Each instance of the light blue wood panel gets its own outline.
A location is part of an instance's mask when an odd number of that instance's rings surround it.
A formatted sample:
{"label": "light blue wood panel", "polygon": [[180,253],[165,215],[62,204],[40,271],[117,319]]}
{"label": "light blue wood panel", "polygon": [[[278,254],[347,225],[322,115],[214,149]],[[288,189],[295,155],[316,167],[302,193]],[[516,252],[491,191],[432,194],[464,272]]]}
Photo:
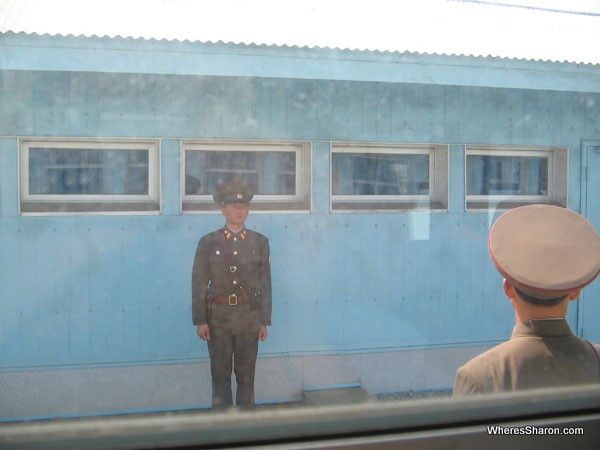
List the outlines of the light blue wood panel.
{"label": "light blue wood panel", "polygon": [[[16,217],[18,213],[18,143],[17,139],[12,138],[10,139],[0,139],[0,218]],[[5,256],[9,257],[10,253]]]}
{"label": "light blue wood panel", "polygon": [[333,122],[334,117],[335,91],[336,83],[329,81],[324,81],[318,85],[317,91],[315,93],[315,100],[316,130],[315,134],[317,139],[330,140],[335,128]]}
{"label": "light blue wood panel", "polygon": [[579,97],[582,104],[583,114],[582,121],[584,124],[584,133],[583,137],[587,139],[596,139],[600,134],[600,122],[597,117],[600,113],[600,99],[596,96],[592,96],[583,94]]}
{"label": "light blue wood panel", "polygon": [[305,136],[318,136],[318,111],[319,103],[318,99],[321,89],[327,82],[319,82],[317,86],[307,80],[300,80],[296,82],[295,94],[298,96],[294,104],[299,108],[295,112],[294,117],[301,125],[298,135]]}
{"label": "light blue wood panel", "polygon": [[0,124],[2,135],[71,135],[260,138],[321,139],[375,141],[483,143],[511,145],[565,145],[573,132],[583,129],[584,136],[589,137],[599,132],[595,119],[600,101],[598,94],[579,94],[564,92],[408,84],[346,82],[342,81],[297,80],[118,74],[59,72],[26,72],[19,75],[9,71],[4,77],[3,87],[7,100],[2,106],[2,117],[9,118]]}
{"label": "light blue wood panel", "polygon": [[274,91],[276,83],[271,79],[254,79],[255,87],[255,114],[254,119],[256,123],[255,126],[255,137],[260,136],[267,136],[272,134],[275,118],[272,117],[272,108]]}
{"label": "light blue wood panel", "polygon": [[270,93],[269,103],[266,105],[259,105],[258,109],[265,108],[271,112],[267,119],[269,122],[268,127],[269,133],[261,137],[267,137],[271,136],[280,138],[283,137],[293,136],[288,127],[289,118],[287,110],[288,96],[288,91],[291,82],[287,80],[282,81],[271,79],[269,85],[261,84],[261,89],[267,89]]}
{"label": "light blue wood panel", "polygon": [[331,100],[331,107],[332,111],[330,135],[332,140],[348,140],[348,136],[350,128],[349,124],[350,116],[350,95],[352,83],[347,81],[338,82],[332,83],[333,94]]}
{"label": "light blue wood panel", "polygon": [[161,209],[163,214],[170,215],[178,215],[181,211],[181,147],[181,140],[161,140],[161,154]]}

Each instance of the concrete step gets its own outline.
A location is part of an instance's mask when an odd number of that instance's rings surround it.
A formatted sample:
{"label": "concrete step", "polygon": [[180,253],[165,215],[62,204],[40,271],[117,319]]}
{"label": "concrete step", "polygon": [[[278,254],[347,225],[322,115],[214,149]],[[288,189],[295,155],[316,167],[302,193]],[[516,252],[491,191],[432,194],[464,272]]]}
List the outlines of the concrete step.
{"label": "concrete step", "polygon": [[360,387],[346,387],[344,388],[331,388],[316,390],[309,390],[303,391],[302,396],[304,403],[311,406],[319,406],[336,405],[362,403],[375,400],[367,391]]}

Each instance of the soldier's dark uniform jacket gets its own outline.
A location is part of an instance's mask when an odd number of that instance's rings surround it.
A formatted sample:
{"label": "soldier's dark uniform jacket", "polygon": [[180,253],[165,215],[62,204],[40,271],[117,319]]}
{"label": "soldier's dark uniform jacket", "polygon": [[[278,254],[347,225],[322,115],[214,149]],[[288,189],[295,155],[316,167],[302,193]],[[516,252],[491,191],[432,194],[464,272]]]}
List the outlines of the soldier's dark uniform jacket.
{"label": "soldier's dark uniform jacket", "polygon": [[[268,239],[260,233],[244,228],[239,233],[233,233],[226,227],[208,234],[201,238],[197,247],[192,272],[192,298],[193,320],[194,325],[207,324],[211,327],[217,327],[227,329],[234,334],[258,331],[261,325],[271,325],[271,300],[270,253]],[[231,305],[209,301],[213,296],[229,297]],[[248,301],[242,302],[245,295]]]}

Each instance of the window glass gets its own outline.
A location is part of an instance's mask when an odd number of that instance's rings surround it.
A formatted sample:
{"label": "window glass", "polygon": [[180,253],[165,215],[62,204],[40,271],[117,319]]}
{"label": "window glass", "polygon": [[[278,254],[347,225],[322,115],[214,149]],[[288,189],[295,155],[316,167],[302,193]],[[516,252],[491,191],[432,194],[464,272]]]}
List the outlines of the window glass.
{"label": "window glass", "polygon": [[255,195],[294,195],[296,190],[296,155],[294,151],[289,152],[217,151],[187,150],[186,155],[186,184],[185,191],[186,195],[212,195],[218,185],[227,180],[247,180],[255,186]]}
{"label": "window glass", "polygon": [[537,195],[544,196],[548,194],[548,157],[528,157],[506,156],[471,155],[467,157],[467,195]]}
{"label": "window glass", "polygon": [[62,148],[29,148],[29,190],[30,194],[78,195],[82,194],[103,195],[142,195],[148,193],[148,151],[142,150],[66,149]]}
{"label": "window glass", "polygon": [[429,154],[402,154],[334,153],[332,157],[333,175],[333,195],[429,195]]}

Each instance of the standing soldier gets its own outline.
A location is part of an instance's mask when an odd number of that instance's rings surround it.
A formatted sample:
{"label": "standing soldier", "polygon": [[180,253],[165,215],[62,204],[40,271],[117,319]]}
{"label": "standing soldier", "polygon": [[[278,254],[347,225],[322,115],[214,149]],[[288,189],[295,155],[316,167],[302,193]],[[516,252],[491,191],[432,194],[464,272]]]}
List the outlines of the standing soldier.
{"label": "standing soldier", "polygon": [[270,253],[268,239],[261,234],[245,228],[245,221],[249,213],[249,204],[254,194],[252,185],[245,181],[228,181],[218,186],[213,196],[226,220],[224,227],[202,237],[197,246],[192,272],[192,304],[193,322],[197,327],[197,336],[207,341],[211,364],[212,386],[212,405],[214,410],[222,410],[233,405],[231,383],[231,373],[233,364],[237,383],[236,402],[239,407],[251,410],[254,406],[254,374],[259,340],[264,341],[268,334],[266,326],[271,325],[271,298]]}

